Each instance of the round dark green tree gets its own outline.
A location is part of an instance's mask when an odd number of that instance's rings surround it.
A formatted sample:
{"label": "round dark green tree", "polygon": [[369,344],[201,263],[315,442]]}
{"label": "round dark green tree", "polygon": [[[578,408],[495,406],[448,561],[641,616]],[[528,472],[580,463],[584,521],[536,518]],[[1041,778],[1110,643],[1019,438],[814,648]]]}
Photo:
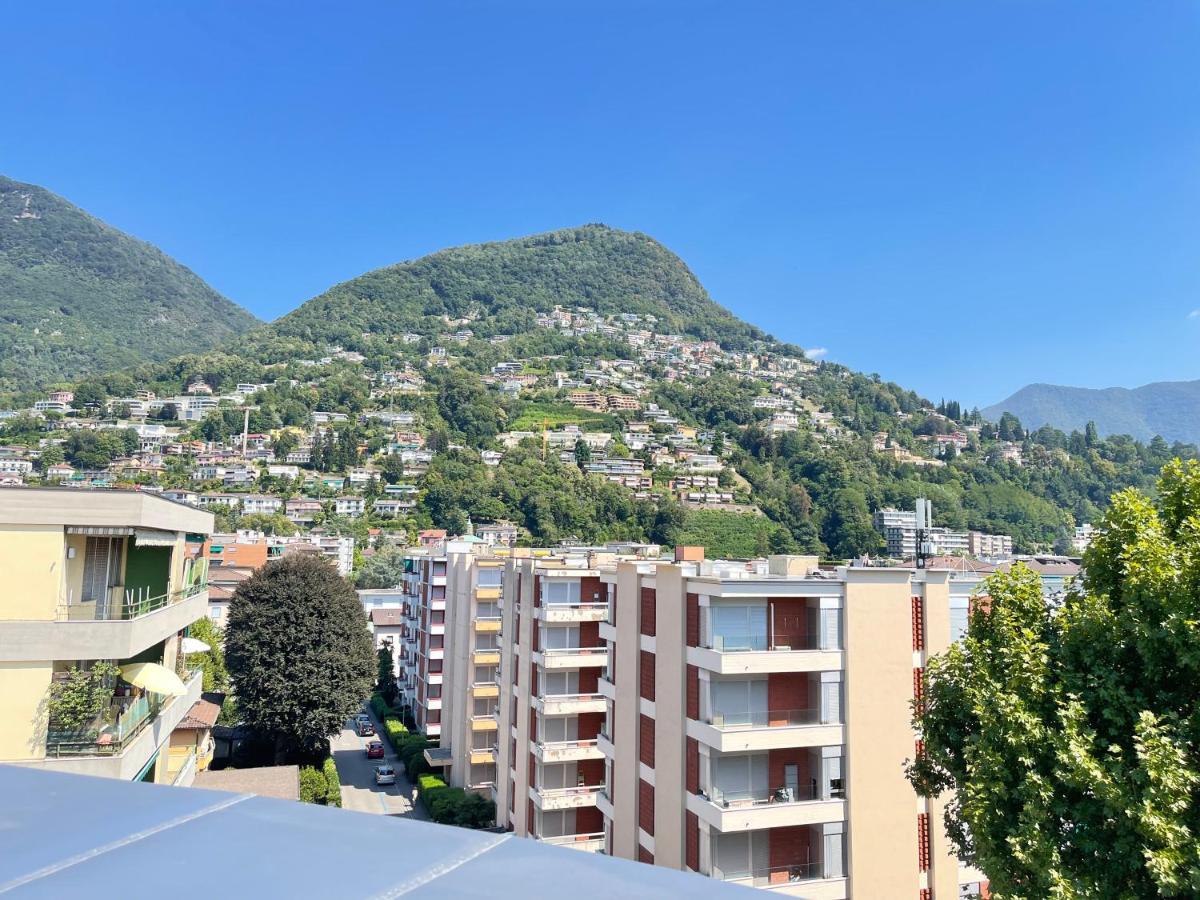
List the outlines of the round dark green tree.
{"label": "round dark green tree", "polygon": [[373,687],[376,669],[376,658],[363,609],[354,589],[324,558],[297,555],[268,563],[237,588],[231,603],[225,643],[226,658],[242,720],[275,744],[277,754],[292,759],[324,756],[328,738],[338,732],[346,718],[358,711]]}

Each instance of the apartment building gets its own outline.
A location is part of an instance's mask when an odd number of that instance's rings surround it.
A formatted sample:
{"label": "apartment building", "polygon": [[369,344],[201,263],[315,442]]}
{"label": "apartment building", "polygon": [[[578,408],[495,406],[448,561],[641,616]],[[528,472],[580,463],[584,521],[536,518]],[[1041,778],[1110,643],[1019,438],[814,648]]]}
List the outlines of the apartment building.
{"label": "apartment building", "polygon": [[496,780],[496,759],[499,727],[498,716],[502,581],[504,561],[479,539],[468,538],[446,542],[448,568],[440,748],[426,752],[427,761],[443,769],[443,776],[454,786],[489,792]]}
{"label": "apartment building", "polygon": [[971,530],[968,534],[968,550],[971,555],[983,557],[996,557],[1011,556],[1013,552],[1013,546],[1012,537],[1008,535],[998,535],[988,534]]}
{"label": "apartment building", "polygon": [[402,703],[411,709],[417,728],[430,737],[440,739],[445,658],[447,561],[444,542],[409,551],[404,561],[404,574],[402,584],[402,613],[400,619],[400,642],[397,664]]}
{"label": "apartment building", "polygon": [[[0,503],[0,673],[0,762],[130,780],[186,783],[196,768],[185,755],[166,751],[172,734],[201,696],[201,674],[186,670],[180,644],[189,625],[207,614],[207,563],[187,551],[213,530],[212,514],[144,492],[68,490],[55,488],[14,488],[6,490]],[[53,685],[70,680],[70,672],[94,672],[100,662],[114,664],[116,673],[95,677],[105,696],[91,711],[55,709]]]}
{"label": "apartment building", "polygon": [[567,557],[512,559],[504,583],[496,802],[498,823],[521,835],[817,900],[888,897],[949,898],[987,887],[980,872],[958,865],[941,826],[944,803],[917,799],[904,777],[903,764],[917,752],[909,705],[920,688],[925,660],[962,634],[978,575],[941,570],[853,567],[821,570],[815,558],[788,556],[738,563],[707,563],[700,548],[680,548],[676,561]]}
{"label": "apartment building", "polygon": [[606,788],[605,759],[600,743],[608,703],[597,687],[599,676],[608,664],[608,652],[600,636],[600,624],[608,616],[608,596],[598,564],[611,558],[585,554],[514,558],[507,562],[503,591],[499,731],[495,799],[498,824],[536,840],[594,852],[606,849],[604,821],[598,804]]}

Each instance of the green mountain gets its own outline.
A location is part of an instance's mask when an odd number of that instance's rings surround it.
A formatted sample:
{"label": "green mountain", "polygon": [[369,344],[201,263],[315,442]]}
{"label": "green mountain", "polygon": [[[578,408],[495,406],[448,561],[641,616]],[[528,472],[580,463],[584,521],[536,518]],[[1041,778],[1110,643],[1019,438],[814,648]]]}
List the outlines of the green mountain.
{"label": "green mountain", "polygon": [[1193,381],[1152,383],[1134,389],[1116,388],[1092,389],[1033,383],[1021,389],[1007,399],[984,410],[984,414],[996,420],[1004,411],[1016,415],[1026,427],[1034,429],[1047,424],[1059,429],[1083,431],[1089,421],[1094,422],[1100,435],[1127,434],[1141,440],[1148,440],[1159,434],[1166,440],[1200,443],[1200,380]]}
{"label": "green mountain", "polygon": [[209,348],[258,324],[256,318],[216,292],[196,275],[154,247],[118,231],[43,188],[0,177],[0,394],[152,361],[164,360],[185,352]]}
{"label": "green mountain", "polygon": [[[366,463],[419,488],[421,503],[398,521],[379,516],[354,520],[353,527],[464,529],[466,522],[513,521],[535,542],[625,540],[704,543],[716,554],[742,555],[800,549],[842,559],[883,550],[871,513],[886,506],[910,508],[918,496],[933,500],[936,525],[1012,535],[1020,551],[1068,547],[1074,524],[1095,520],[1115,489],[1148,486],[1172,455],[1196,456],[1195,447],[1114,436],[1104,440],[1042,427],[1029,434],[1009,420],[1002,429],[953,401],[937,406],[900,386],[829,363],[816,363],[714,303],[681,260],[649,237],[595,225],[497,243],[451,249],[364,275],[332,288],[276,322],[211,350],[88,380],[119,411],[138,388],[173,397],[198,378],[225,394],[241,381],[265,385],[254,393],[248,426],[256,433],[296,427],[317,441],[316,412],[345,414],[312,448],[309,471],[335,472]],[[587,472],[590,451],[546,452],[542,432],[566,425],[611,435],[610,453],[642,460],[651,483],[617,484]],[[689,471],[688,452],[717,455],[725,466],[704,488],[721,492],[720,508],[698,509],[677,483]],[[190,437],[235,445],[243,414],[231,406],[184,430]],[[402,441],[436,451],[425,470],[410,471],[388,447],[412,427],[421,434]],[[103,462],[80,435],[66,448],[68,459],[96,469]],[[195,487],[185,460],[174,460],[167,483]],[[0,438],[37,440],[45,434],[15,422]],[[568,329],[538,317],[558,306],[575,313]],[[591,383],[590,409],[573,407],[571,389]],[[389,426],[389,415],[412,411],[415,426]],[[518,392],[504,382],[510,369],[527,379]],[[276,489],[266,477],[254,489]]]}
{"label": "green mountain", "polygon": [[447,249],[416,260],[372,271],[328,290],[272,324],[264,335],[356,347],[366,334],[384,337],[410,333],[433,337],[446,331],[446,319],[477,318],[470,326],[477,337],[523,333],[534,327],[536,314],[550,312],[555,306],[591,308],[603,315],[630,313],[657,317],[657,329],[719,342],[728,349],[745,349],[758,340],[776,343],[766,334],[715,303],[681,259],[648,236],[599,225],[586,225],[512,240]]}

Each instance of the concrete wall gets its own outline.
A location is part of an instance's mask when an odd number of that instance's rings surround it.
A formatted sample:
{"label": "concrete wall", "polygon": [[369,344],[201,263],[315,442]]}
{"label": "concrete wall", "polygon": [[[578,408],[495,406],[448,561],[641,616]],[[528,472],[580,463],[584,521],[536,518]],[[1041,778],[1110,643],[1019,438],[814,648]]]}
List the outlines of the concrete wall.
{"label": "concrete wall", "polygon": [[917,800],[903,773],[904,760],[913,756],[914,738],[910,718],[913,662],[909,569],[847,569],[845,612],[846,667],[843,686],[847,736],[846,757],[848,792],[848,869],[851,896],[858,898],[918,896]]}
{"label": "concrete wall", "polygon": [[40,758],[44,756],[47,719],[46,699],[54,666],[49,662],[6,662],[0,662],[0,751],[0,760],[10,761]]}
{"label": "concrete wall", "polygon": [[684,794],[686,667],[686,607],[683,572],[678,565],[663,565],[656,568],[654,577],[656,589],[655,692],[655,861],[657,865],[681,869],[684,864],[684,849],[686,799]]}
{"label": "concrete wall", "polygon": [[50,620],[55,618],[64,582],[65,555],[62,525],[41,525],[0,524],[0,620]]}

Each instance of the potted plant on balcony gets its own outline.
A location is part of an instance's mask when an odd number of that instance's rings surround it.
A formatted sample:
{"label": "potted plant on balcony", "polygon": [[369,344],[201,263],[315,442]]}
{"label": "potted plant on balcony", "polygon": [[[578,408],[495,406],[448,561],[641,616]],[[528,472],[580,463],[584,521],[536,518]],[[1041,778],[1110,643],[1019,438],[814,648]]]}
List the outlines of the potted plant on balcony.
{"label": "potted plant on balcony", "polygon": [[70,734],[78,734],[97,720],[109,707],[113,694],[113,684],[119,669],[110,662],[98,661],[88,671],[73,666],[64,679],[51,682],[47,704],[48,719],[52,731]]}

